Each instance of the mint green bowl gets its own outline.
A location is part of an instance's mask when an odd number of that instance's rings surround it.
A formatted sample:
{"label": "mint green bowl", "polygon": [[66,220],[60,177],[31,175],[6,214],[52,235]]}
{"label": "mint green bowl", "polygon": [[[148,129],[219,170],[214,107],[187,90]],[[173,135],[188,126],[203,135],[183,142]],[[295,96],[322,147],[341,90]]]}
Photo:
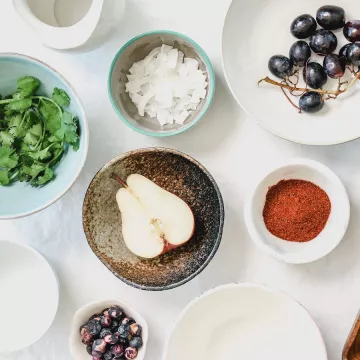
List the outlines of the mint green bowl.
{"label": "mint green bowl", "polygon": [[88,148],[88,127],[85,112],[80,100],[71,86],[62,76],[53,69],[40,61],[24,55],[0,53],[0,94],[4,96],[15,92],[17,79],[27,75],[33,76],[39,79],[42,83],[39,93],[51,96],[54,87],[60,88],[66,91],[71,99],[70,112],[79,117],[80,129],[81,133],[80,138],[80,149],[76,153],[71,149],[67,149],[61,161],[54,169],[55,175],[55,179],[43,187],[38,188],[34,188],[26,183],[16,182],[8,186],[0,186],[0,219],[12,219],[27,216],[37,212],[49,206],[62,197],[71,187],[75,182],[79,175],[84,165],[86,159]]}
{"label": "mint green bowl", "polygon": [[[215,74],[211,63],[208,57],[204,51],[198,44],[188,37],[182,34],[172,31],[160,30],[142,34],[132,39],[121,48],[116,55],[112,63],[108,79],[108,91],[110,100],[115,111],[122,121],[128,126],[134,130],[145,135],[157,137],[163,137],[175,135],[182,133],[189,129],[199,122],[204,116],[208,110],[213,100],[215,89]],[[200,64],[200,69],[206,72],[208,85],[206,98],[202,100],[197,109],[193,111],[183,125],[175,124],[171,125],[167,125],[162,128],[156,119],[145,116],[143,117],[139,115],[136,107],[132,102],[129,96],[125,91],[125,87],[128,71],[134,62],[140,61],[148,55],[150,51],[163,44],[171,45],[182,51],[186,57],[194,58],[198,60]]]}

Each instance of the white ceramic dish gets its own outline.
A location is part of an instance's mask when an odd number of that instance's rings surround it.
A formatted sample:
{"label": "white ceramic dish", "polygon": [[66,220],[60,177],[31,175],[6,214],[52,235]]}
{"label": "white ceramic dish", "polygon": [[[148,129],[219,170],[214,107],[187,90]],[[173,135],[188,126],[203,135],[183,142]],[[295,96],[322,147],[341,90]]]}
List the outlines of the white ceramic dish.
{"label": "white ceramic dish", "polygon": [[[233,0],[228,11],[223,30],[223,66],[226,78],[234,96],[246,112],[263,127],[272,133],[285,139],[304,144],[321,145],[328,145],[346,142],[360,137],[360,123],[356,114],[360,92],[360,82],[348,93],[344,94],[334,101],[326,101],[326,108],[314,115],[298,114],[296,109],[291,106],[284,96],[279,88],[264,83],[259,89],[257,82],[264,77],[269,76],[275,79],[268,70],[268,60],[272,55],[281,54],[288,56],[290,46],[297,40],[290,33],[290,24],[298,15],[305,14],[315,15],[318,8],[324,5],[323,0],[254,0],[246,2],[239,0]],[[332,0],[325,3],[341,6],[345,9],[348,19],[356,19],[360,17],[360,2],[351,0]],[[347,42],[340,29],[336,33],[339,42],[337,50]],[[335,80],[328,79],[327,88],[336,88]],[[322,64],[323,58],[312,56]]]}
{"label": "white ceramic dish", "polygon": [[[349,199],[346,190],[341,181],[329,168],[315,161],[307,159],[294,159],[276,168],[264,177],[250,194],[245,205],[245,221],[251,237],[254,242],[258,247],[274,257],[285,262],[296,264],[306,263],[318,260],[332,251],[341,241],[346,231],[349,222],[350,212],[350,208]],[[268,189],[283,179],[300,179],[309,181],[321,187],[328,195],[332,205],[329,219],[323,231],[314,240],[304,243],[290,242],[277,238],[268,231],[264,223],[262,214],[266,196]]]}
{"label": "white ceramic dish", "polygon": [[221,360],[225,359],[230,360],[240,359],[253,360],[265,359],[288,360],[302,360],[307,359],[326,360],[327,356],[324,342],[317,326],[305,309],[288,295],[271,288],[256,284],[245,283],[243,284],[231,284],[218,287],[193,300],[181,313],[168,340],[163,356],[163,360]]}
{"label": "white ceramic dish", "polygon": [[[58,282],[55,274],[49,264],[41,254],[29,246],[20,243],[0,240],[0,306],[1,316],[0,337],[0,353],[6,353],[20,350],[33,344],[43,336],[51,325],[57,312],[59,296]],[[19,327],[24,326],[31,331],[21,331],[19,336]]]}
{"label": "white ceramic dish", "polygon": [[131,306],[125,301],[117,299],[111,299],[109,300],[104,300],[90,303],[77,310],[73,319],[69,341],[70,351],[75,360],[91,360],[92,358],[86,351],[86,346],[82,344],[79,332],[80,327],[88,321],[89,317],[113,305],[117,305],[121,307],[127,315],[135,319],[137,323],[142,326],[142,334],[143,346],[139,350],[136,360],[143,360],[145,357],[146,349],[148,338],[148,327],[144,318]]}

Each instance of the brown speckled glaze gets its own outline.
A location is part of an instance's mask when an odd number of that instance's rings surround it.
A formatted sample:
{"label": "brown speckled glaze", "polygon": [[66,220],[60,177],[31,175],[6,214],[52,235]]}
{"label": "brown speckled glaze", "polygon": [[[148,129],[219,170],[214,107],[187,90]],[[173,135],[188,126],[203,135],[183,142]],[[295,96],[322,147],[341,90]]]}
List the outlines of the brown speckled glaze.
{"label": "brown speckled glaze", "polygon": [[360,360],[360,311],[351,331],[348,338],[344,348],[343,353],[342,359],[345,360]]}
{"label": "brown speckled glaze", "polygon": [[[162,290],[174,288],[183,284],[195,277],[206,267],[215,254],[221,241],[224,219],[224,210],[223,201],[218,187],[211,175],[203,166],[190,157],[177,151],[163,148],[148,148],[128,152],[113,159],[98,172],[92,181],[87,191],[83,206],[83,226],[89,245],[102,262],[119,278],[131,286],[147,290]],[[158,185],[180,197],[190,206],[194,213],[196,225],[194,234],[191,240],[183,246],[150,260],[140,258],[131,253],[127,248],[123,240],[121,228],[121,215],[116,202],[116,193],[121,185],[110,178],[112,173],[118,174],[121,178],[125,179],[131,174],[137,173],[147,177]]]}

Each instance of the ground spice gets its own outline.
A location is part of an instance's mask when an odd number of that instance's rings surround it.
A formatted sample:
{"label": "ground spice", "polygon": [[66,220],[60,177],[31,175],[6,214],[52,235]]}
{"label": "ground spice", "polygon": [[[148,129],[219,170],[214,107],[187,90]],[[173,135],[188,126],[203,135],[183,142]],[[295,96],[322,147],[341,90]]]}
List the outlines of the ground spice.
{"label": "ground spice", "polygon": [[277,184],[269,188],[266,198],[263,214],[264,221],[267,228],[272,234],[284,240],[295,242],[306,242],[315,238],[324,228],[331,212],[331,202],[326,192],[316,185],[308,181],[292,179],[290,180],[282,180]]}

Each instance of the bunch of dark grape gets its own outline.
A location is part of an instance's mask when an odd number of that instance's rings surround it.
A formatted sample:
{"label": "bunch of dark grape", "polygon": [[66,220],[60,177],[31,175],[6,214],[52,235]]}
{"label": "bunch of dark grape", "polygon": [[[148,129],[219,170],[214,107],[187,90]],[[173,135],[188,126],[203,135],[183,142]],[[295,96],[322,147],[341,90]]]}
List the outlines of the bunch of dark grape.
{"label": "bunch of dark grape", "polygon": [[142,347],[143,343],[142,338],[142,328],[133,318],[127,317],[123,310],[117,306],[113,306],[105,309],[99,314],[95,314],[89,318],[88,322],[80,327],[80,332],[81,340],[86,347],[87,352],[91,355],[93,360],[103,360],[124,359],[131,360],[136,358],[138,353],[138,349]]}
{"label": "bunch of dark grape", "polygon": [[[271,73],[283,81],[277,82],[267,77],[258,82],[266,82],[280,87],[288,99],[300,112],[315,113],[321,110],[325,104],[325,100],[332,99],[345,92],[360,79],[360,20],[346,22],[345,10],[340,7],[332,5],[325,5],[318,9],[316,16],[316,20],[309,14],[300,15],[293,21],[290,28],[291,34],[299,40],[291,46],[288,57],[281,55],[273,55],[268,62],[268,67]],[[341,48],[338,54],[334,53],[339,42],[333,31],[342,28],[346,39],[350,42]],[[323,90],[323,86],[327,83],[328,77],[338,80],[338,88],[334,90]],[[324,57],[323,64],[311,61],[312,52]],[[306,84],[305,88],[297,87],[301,67],[303,68],[302,75]],[[351,82],[340,80],[345,74],[347,69],[354,75]],[[284,90],[289,90],[291,95],[300,97],[298,107],[290,98]],[[303,40],[309,38],[309,43]],[[319,24],[321,28],[317,29]]]}

